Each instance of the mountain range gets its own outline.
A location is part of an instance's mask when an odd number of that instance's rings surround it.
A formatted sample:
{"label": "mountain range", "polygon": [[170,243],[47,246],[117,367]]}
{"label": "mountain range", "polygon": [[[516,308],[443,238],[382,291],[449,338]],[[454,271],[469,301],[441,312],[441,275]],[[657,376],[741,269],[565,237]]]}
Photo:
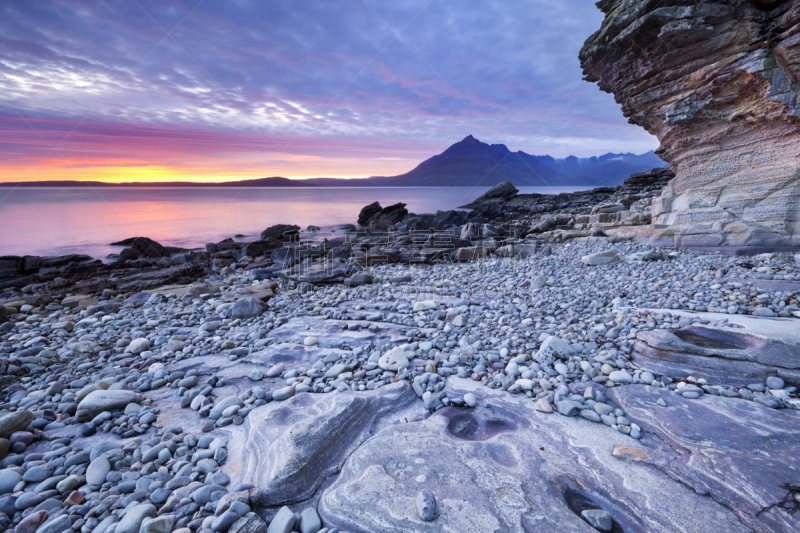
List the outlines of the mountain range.
{"label": "mountain range", "polygon": [[522,151],[512,152],[503,144],[487,144],[469,135],[461,141],[452,145],[443,152],[424,161],[407,173],[396,176],[376,176],[364,179],[313,178],[296,180],[280,177],[273,177],[217,183],[183,182],[160,182],[156,183],[136,182],[123,184],[92,181],[49,181],[0,183],[3,186],[40,187],[86,186],[97,187],[129,186],[168,187],[190,186],[195,187],[300,187],[315,186],[338,187],[342,186],[376,187],[465,186],[493,186],[508,180],[516,186],[617,186],[632,174],[667,165],[652,151],[639,155],[628,153],[609,153],[598,157],[580,158],[572,156],[559,160],[548,155],[537,156],[528,154]]}

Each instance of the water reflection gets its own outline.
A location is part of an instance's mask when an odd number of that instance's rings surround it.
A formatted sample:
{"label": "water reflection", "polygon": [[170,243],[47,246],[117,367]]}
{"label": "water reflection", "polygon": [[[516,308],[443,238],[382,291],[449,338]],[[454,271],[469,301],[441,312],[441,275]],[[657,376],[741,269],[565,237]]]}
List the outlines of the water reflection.
{"label": "water reflection", "polygon": [[[368,203],[378,201],[384,206],[399,202],[407,203],[409,211],[417,213],[434,213],[438,210],[448,210],[469,202],[486,191],[489,187],[433,187],[427,188],[103,188],[0,188],[0,231],[0,255],[59,255],[69,253],[85,253],[98,258],[120,251],[108,243],[135,236],[149,236],[165,245],[195,248],[239,234],[250,240],[256,239],[264,228],[277,223],[297,224],[304,228],[309,225],[331,228],[344,223],[355,223],[360,209]],[[573,191],[577,188],[529,187],[520,191],[551,194]]]}

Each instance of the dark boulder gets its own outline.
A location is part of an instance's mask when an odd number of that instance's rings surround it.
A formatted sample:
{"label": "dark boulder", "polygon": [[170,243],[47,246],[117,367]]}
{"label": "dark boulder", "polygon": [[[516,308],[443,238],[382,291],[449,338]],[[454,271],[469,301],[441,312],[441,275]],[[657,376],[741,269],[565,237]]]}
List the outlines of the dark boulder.
{"label": "dark boulder", "polygon": [[362,226],[367,226],[372,218],[379,214],[383,209],[377,201],[362,208],[359,214],[357,223]]}
{"label": "dark boulder", "polygon": [[451,210],[447,211],[439,211],[435,216],[433,222],[433,227],[436,229],[445,229],[452,226],[462,226],[466,221],[466,214],[464,211]]}
{"label": "dark boulder", "polygon": [[300,227],[296,225],[279,224],[266,228],[261,234],[261,241],[268,241],[270,238],[275,239],[290,239],[300,231]]}

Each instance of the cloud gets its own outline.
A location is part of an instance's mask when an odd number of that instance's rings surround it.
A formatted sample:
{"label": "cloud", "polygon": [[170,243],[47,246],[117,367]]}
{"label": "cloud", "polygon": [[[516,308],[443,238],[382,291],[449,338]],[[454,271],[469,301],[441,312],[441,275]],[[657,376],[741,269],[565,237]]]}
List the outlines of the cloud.
{"label": "cloud", "polygon": [[[0,99],[4,164],[31,164],[48,149],[46,142],[29,135],[24,142],[8,141],[9,131],[18,132],[21,116],[58,142],[58,134],[70,139],[67,159],[95,151],[104,162],[119,157],[147,166],[169,160],[170,168],[198,171],[197,156],[214,153],[214,168],[225,168],[225,153],[233,153],[230,168],[241,173],[240,158],[262,159],[276,142],[293,155],[332,161],[330,169],[342,170],[335,161],[338,153],[352,153],[353,176],[370,170],[356,159],[427,157],[469,134],[531,153],[595,155],[604,151],[646,151],[658,145],[652,137],[625,121],[612,97],[583,81],[576,56],[584,40],[600,26],[601,14],[589,0],[506,2],[488,0],[459,2],[404,0],[381,2],[369,0],[259,2],[254,0],[219,2],[188,0],[166,3],[154,0],[102,3],[86,0],[64,0],[44,3],[9,0],[0,4]],[[309,166],[308,172],[325,172],[325,164]],[[170,142],[167,132],[174,132],[181,141]],[[190,151],[192,145],[204,147],[198,154]]]}

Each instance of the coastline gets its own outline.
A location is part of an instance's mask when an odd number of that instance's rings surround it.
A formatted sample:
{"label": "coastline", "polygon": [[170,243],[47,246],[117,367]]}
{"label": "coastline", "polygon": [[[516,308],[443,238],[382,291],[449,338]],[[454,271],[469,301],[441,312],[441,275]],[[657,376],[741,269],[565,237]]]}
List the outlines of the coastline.
{"label": "coastline", "polygon": [[[587,516],[626,528],[646,522],[652,531],[691,529],[699,515],[732,531],[766,527],[783,531],[796,525],[792,514],[758,512],[784,496],[773,480],[797,459],[798,430],[785,414],[799,410],[796,325],[800,323],[800,260],[786,252],[746,258],[642,244],[606,234],[562,214],[576,205],[599,225],[633,212],[657,191],[623,194],[625,188],[561,195],[521,195],[499,185],[465,211],[413,216],[402,205],[367,205],[345,235],[313,243],[300,242],[298,225],[267,227],[257,241],[209,243],[204,251],[173,250],[147,238],[128,239],[118,261],[106,263],[84,257],[24,259],[2,285],[0,337],[0,449],[0,480],[31,479],[0,494],[2,510],[41,495],[61,506],[10,514],[17,520],[48,520],[50,524],[115,525],[118,533],[149,526],[185,531],[266,529],[266,523],[315,523],[344,531],[424,528],[414,497],[429,489],[441,523],[458,529],[464,518],[451,501],[473,501],[473,519],[490,528],[513,531],[533,507],[508,507],[508,498],[547,501],[546,527],[586,527]],[[732,473],[736,484],[759,496],[743,498],[725,481],[707,482],[720,467],[721,448],[744,461],[746,474]],[[767,456],[749,452],[761,441],[748,428],[767,423],[773,439]],[[675,438],[694,461],[679,470],[671,443]],[[504,497],[485,491],[481,479],[503,479]],[[635,487],[604,481],[619,476],[643,481]],[[676,505],[695,509],[691,517],[674,516]],[[524,488],[531,478],[553,480],[531,490]],[[48,483],[65,490],[32,492]],[[726,440],[715,428],[740,435]],[[441,477],[464,480],[456,484],[438,482]]]}

